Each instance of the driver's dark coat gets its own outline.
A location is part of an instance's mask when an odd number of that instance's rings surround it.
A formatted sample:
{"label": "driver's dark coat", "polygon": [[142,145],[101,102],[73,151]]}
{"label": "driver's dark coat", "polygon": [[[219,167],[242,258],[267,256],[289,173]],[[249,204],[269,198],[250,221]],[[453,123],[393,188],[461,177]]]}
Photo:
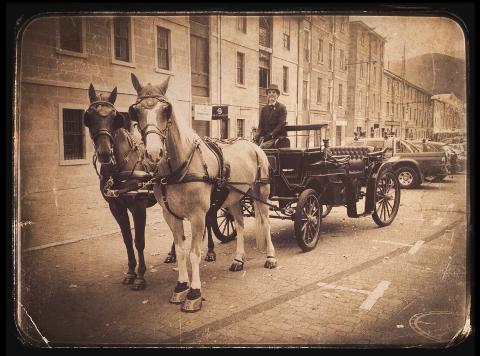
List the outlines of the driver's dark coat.
{"label": "driver's dark coat", "polygon": [[282,104],[277,101],[273,106],[273,108],[269,105],[264,106],[261,111],[260,115],[259,124],[257,131],[256,138],[257,142],[259,138],[270,134],[275,138],[288,136],[285,129],[286,123],[287,125],[286,119],[287,113],[286,106]]}

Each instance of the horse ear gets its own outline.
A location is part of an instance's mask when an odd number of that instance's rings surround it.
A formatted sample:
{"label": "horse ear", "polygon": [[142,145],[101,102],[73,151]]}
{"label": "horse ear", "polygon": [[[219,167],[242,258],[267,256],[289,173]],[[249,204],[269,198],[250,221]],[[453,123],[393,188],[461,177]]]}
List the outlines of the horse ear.
{"label": "horse ear", "polygon": [[131,78],[133,86],[137,92],[138,94],[142,88],[138,79],[133,72],[132,74],[131,72]]}
{"label": "horse ear", "polygon": [[114,104],[116,100],[117,96],[117,87],[115,87],[112,91],[110,95],[107,100],[112,104]]}
{"label": "horse ear", "polygon": [[89,87],[88,93],[89,95],[90,102],[94,102],[95,101],[97,97],[96,92],[92,83],[91,83]]}
{"label": "horse ear", "polygon": [[168,76],[163,83],[158,86],[158,88],[162,91],[163,95],[165,95],[168,88],[169,80],[170,80],[170,76]]}
{"label": "horse ear", "polygon": [[129,118],[130,120],[138,122],[138,118],[137,113],[134,107],[134,105],[131,105],[129,108],[128,112]]}

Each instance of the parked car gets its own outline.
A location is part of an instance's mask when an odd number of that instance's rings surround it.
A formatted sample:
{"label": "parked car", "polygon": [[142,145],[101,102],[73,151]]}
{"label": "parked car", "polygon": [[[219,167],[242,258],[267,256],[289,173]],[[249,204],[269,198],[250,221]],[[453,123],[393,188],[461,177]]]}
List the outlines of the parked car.
{"label": "parked car", "polygon": [[346,146],[372,146],[374,151],[382,150],[388,148],[386,155],[390,155],[390,160],[395,161],[394,168],[402,188],[413,188],[417,187],[425,181],[439,181],[444,179],[449,174],[446,164],[447,159],[445,152],[433,151],[435,152],[423,152],[413,144],[405,140],[394,137],[385,138],[361,138],[347,143]]}
{"label": "parked car", "polygon": [[424,141],[408,141],[413,144],[423,152],[445,152],[447,159],[447,169],[450,174],[454,174],[461,171],[461,165],[465,166],[464,162],[460,162],[460,158],[456,151],[448,144],[442,142],[428,141],[422,142]]}

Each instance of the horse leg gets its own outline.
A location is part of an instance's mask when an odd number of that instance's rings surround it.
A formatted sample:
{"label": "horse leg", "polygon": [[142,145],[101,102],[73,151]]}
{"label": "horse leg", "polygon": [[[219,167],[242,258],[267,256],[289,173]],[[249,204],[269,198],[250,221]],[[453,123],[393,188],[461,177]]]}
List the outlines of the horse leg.
{"label": "horse leg", "polygon": [[173,241],[172,244],[171,249],[164,261],[164,263],[175,263],[176,261],[175,243]]}
{"label": "horse leg", "polygon": [[235,228],[237,232],[237,236],[236,237],[237,241],[236,246],[236,251],[234,259],[229,269],[229,270],[234,272],[242,270],[244,265],[245,260],[244,237],[244,217],[242,213],[240,202],[228,207],[230,212],[234,218]]}
{"label": "horse leg", "polygon": [[201,257],[201,253],[204,229],[205,229],[205,212],[201,212],[190,219],[191,223],[192,239],[190,253],[190,258],[192,274],[192,280],[191,287],[183,304],[181,310],[185,312],[196,312],[200,310],[202,305],[201,284],[199,268]]}
{"label": "horse leg", "polygon": [[186,297],[189,290],[189,281],[186,261],[187,257],[185,251],[185,240],[183,224],[182,220],[176,218],[164,209],[163,210],[163,214],[164,218],[173,234],[175,248],[178,264],[178,270],[179,272],[176,286],[170,299],[170,303],[175,304],[182,304]]}
{"label": "horse leg", "polygon": [[146,201],[135,202],[135,205],[130,208],[133,217],[135,230],[135,246],[137,250],[138,258],[138,262],[137,276],[134,281],[131,287],[132,290],[143,290],[146,286],[146,282],[144,276],[146,270],[146,266],[144,257],[145,239],[146,211]]}
{"label": "horse leg", "polygon": [[128,285],[132,284],[136,277],[135,269],[136,265],[136,261],[135,254],[133,248],[132,233],[131,235],[130,223],[126,207],[122,206],[118,201],[109,201],[109,207],[112,214],[120,227],[124,243],[126,247],[128,259],[128,271],[125,276],[122,283]]}
{"label": "horse leg", "polygon": [[[277,261],[275,257],[275,252],[273,244],[271,240],[271,236],[269,216],[269,209],[267,205],[255,200],[254,203],[257,237],[256,235],[257,247],[259,250],[263,250],[266,244],[267,259],[264,265],[265,268],[271,269],[277,267]],[[265,201],[269,198],[270,186],[262,184],[257,184],[255,189],[260,199]]]}
{"label": "horse leg", "polygon": [[206,222],[206,228],[208,236],[208,251],[205,258],[205,261],[210,262],[215,261],[216,259],[216,254],[214,250],[214,244],[212,234],[212,219],[216,219],[216,211],[212,209],[211,209],[207,212],[205,224]]}

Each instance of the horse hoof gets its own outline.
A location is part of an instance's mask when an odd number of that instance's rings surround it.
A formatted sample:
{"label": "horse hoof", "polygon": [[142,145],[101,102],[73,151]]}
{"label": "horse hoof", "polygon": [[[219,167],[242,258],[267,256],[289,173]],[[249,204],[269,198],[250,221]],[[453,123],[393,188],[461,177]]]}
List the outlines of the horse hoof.
{"label": "horse hoof", "polygon": [[168,255],[164,261],[164,263],[168,263],[167,264],[171,263],[175,263],[176,261],[176,256],[171,254],[168,254]]}
{"label": "horse hoof", "polygon": [[170,299],[170,303],[175,304],[182,304],[187,297],[188,292],[189,294],[190,288],[188,287],[188,283],[184,282],[182,283],[177,283],[177,285]]}
{"label": "horse hoof", "polygon": [[277,262],[276,260],[272,261],[269,261],[267,260],[264,265],[264,268],[272,269],[277,267]]}
{"label": "horse hoof", "polygon": [[230,266],[229,271],[235,272],[243,270],[243,264],[237,263],[235,262]]}
{"label": "horse hoof", "polygon": [[[203,298],[202,297],[199,289],[194,290],[193,288],[188,294],[189,294],[183,303],[181,309],[184,312],[193,313],[198,311],[201,310]],[[192,299],[187,298],[190,296]]]}
{"label": "horse hoof", "polygon": [[131,290],[136,290],[136,291],[145,289],[146,287],[146,283],[145,279],[141,278],[136,278],[133,283],[130,287]]}
{"label": "horse hoof", "polygon": [[127,273],[122,282],[122,284],[127,285],[132,285],[137,277],[136,274],[131,274]]}
{"label": "horse hoof", "polygon": [[207,252],[205,259],[205,261],[210,262],[216,261],[216,253],[214,252]]}

